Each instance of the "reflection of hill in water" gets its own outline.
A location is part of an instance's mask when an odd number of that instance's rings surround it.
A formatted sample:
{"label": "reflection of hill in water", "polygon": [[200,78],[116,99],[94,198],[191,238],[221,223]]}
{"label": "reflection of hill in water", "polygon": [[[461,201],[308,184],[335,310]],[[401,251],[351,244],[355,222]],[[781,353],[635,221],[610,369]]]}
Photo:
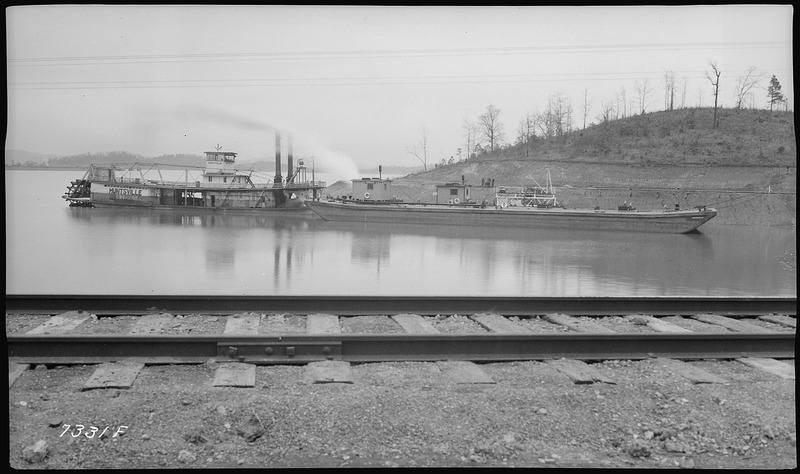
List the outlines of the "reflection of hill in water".
{"label": "reflection of hill in water", "polygon": [[94,221],[109,224],[137,224],[210,227],[243,228],[263,228],[293,230],[310,229],[325,222],[309,212],[278,211],[271,213],[259,213],[243,211],[225,211],[169,210],[126,209],[90,208],[69,208],[70,215],[77,220]]}

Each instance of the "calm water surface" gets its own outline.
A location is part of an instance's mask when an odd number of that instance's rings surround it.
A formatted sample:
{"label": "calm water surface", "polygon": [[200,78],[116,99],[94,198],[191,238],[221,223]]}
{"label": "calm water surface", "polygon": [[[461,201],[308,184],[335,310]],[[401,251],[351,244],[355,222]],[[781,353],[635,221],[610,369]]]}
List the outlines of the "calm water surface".
{"label": "calm water surface", "polygon": [[311,215],[253,215],[228,213],[70,208],[61,197],[70,181],[83,176],[81,171],[19,171],[6,171],[6,294],[292,295],[378,295],[385,296],[433,295],[460,296],[751,296],[796,296],[796,271],[785,266],[779,259],[796,250],[795,228],[758,229],[707,225],[698,234],[672,235],[547,230],[537,231],[478,228],[339,223],[323,221]]}

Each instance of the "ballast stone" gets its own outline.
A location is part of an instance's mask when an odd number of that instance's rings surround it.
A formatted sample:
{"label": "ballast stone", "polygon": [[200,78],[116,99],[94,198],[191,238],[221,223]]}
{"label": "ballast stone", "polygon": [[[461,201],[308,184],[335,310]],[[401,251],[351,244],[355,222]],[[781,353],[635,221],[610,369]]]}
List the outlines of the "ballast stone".
{"label": "ballast stone", "polygon": [[22,455],[24,460],[31,464],[35,463],[39,463],[43,461],[49,453],[49,449],[45,440],[40,440],[33,444],[23,449]]}

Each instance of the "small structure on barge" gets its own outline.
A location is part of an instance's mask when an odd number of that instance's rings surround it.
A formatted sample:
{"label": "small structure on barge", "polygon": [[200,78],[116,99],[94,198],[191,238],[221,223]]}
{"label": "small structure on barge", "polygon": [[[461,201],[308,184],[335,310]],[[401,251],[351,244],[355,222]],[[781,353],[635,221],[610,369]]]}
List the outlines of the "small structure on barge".
{"label": "small structure on barge", "polygon": [[[326,183],[312,179],[308,181],[306,168],[303,160],[298,160],[296,170],[293,162],[291,134],[288,145],[288,173],[285,181],[281,175],[280,134],[276,134],[276,170],[273,183],[257,183],[252,180],[253,171],[238,171],[235,167],[237,153],[219,149],[204,152],[206,165],[199,180],[189,179],[189,170],[187,169],[183,180],[168,181],[163,178],[156,164],[147,172],[157,172],[158,179],[147,178],[139,165],[123,168],[113,165],[91,165],[84,177],[71,183],[66,194],[61,196],[73,206],[102,207],[191,208],[262,211],[277,210],[307,210],[302,203],[308,199],[316,199]],[[137,170],[140,176],[133,176]]]}
{"label": "small structure on barge", "polygon": [[352,194],[354,200],[359,200],[376,202],[381,201],[392,201],[391,179],[373,178],[361,178],[351,180],[352,186]]}

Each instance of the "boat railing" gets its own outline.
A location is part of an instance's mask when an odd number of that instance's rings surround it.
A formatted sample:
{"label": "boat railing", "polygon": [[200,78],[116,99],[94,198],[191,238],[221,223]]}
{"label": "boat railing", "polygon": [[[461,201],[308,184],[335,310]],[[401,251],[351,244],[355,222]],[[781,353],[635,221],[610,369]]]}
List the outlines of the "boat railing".
{"label": "boat railing", "polygon": [[116,177],[114,181],[118,183],[129,184],[147,184],[153,181],[145,178],[135,177],[137,178],[131,177]]}
{"label": "boat railing", "polygon": [[287,184],[284,184],[284,187],[326,187],[327,185],[325,181],[321,181],[317,180],[316,181],[312,180],[313,181],[297,181],[291,182]]}
{"label": "boat railing", "polygon": [[514,187],[508,186],[498,188],[495,194],[497,205],[501,207],[533,207],[542,208],[557,207],[558,205],[555,194],[548,190],[541,187],[535,187],[531,186],[523,187]]}
{"label": "boat railing", "polygon": [[[196,180],[174,180],[152,179],[137,177],[116,177],[114,182],[122,184],[151,185],[155,185],[173,187],[203,187],[203,182]],[[274,182],[262,182],[244,183],[229,183],[224,186],[234,189],[244,189],[253,187],[262,188],[274,188],[278,187],[289,188],[316,187],[326,187],[326,182],[322,181],[306,181],[304,182],[295,182],[276,186]]]}
{"label": "boat railing", "polygon": [[554,193],[543,188],[537,187],[498,187],[496,194],[499,195],[511,197],[518,197],[541,196],[547,197],[548,196],[554,196]]}

